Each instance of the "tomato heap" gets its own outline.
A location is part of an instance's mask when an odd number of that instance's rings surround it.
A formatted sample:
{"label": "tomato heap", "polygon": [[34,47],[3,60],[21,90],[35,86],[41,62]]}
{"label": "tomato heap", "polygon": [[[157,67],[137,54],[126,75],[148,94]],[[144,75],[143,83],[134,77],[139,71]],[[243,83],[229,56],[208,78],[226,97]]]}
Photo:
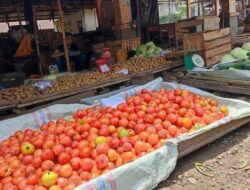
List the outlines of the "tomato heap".
{"label": "tomato heap", "polygon": [[96,106],[83,110],[79,110],[73,114],[73,118],[69,120],[59,118],[56,122],[52,121],[41,126],[39,130],[32,130],[18,131],[0,144],[0,190],[13,190],[17,189],[26,190],[43,190],[47,189],[52,190],[67,190],[72,189],[115,168],[132,161],[163,146],[166,139],[170,139],[187,132],[191,132],[206,126],[211,123],[222,118],[228,114],[228,110],[226,106],[219,107],[215,100],[199,96],[182,89],[172,90],[149,91],[144,89],[140,93],[133,97],[127,98],[126,102],[119,105],[115,108]]}

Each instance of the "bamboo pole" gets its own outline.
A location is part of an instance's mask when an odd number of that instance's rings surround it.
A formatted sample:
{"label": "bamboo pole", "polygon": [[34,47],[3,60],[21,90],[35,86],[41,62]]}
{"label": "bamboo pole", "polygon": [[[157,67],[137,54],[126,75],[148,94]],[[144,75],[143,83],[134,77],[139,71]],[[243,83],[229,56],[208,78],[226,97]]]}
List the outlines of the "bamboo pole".
{"label": "bamboo pole", "polygon": [[35,8],[36,7],[32,6],[33,16],[33,20],[34,32],[36,45],[36,49],[38,60],[39,68],[41,76],[42,74],[43,76],[43,71],[42,67],[41,56],[39,43],[38,32],[37,24],[36,15]]}
{"label": "bamboo pole", "polygon": [[58,7],[60,20],[61,29],[62,33],[63,41],[64,51],[66,62],[66,64],[68,72],[71,72],[70,62],[69,58],[67,45],[66,42],[65,27],[64,22],[64,18],[62,9],[61,4],[61,0],[57,0]]}

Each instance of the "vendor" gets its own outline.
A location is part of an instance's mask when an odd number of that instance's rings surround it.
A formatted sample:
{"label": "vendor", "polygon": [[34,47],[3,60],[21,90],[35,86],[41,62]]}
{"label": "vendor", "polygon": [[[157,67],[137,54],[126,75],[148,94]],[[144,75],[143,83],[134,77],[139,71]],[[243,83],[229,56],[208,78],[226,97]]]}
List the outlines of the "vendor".
{"label": "vendor", "polygon": [[[71,61],[73,61],[75,65],[75,71],[78,72],[83,70],[88,69],[88,67],[86,63],[85,65],[86,57],[83,53],[82,55],[77,45],[72,42],[72,35],[68,33],[66,33],[66,41],[67,49],[70,60]],[[61,45],[59,45],[53,54],[52,57],[56,59],[56,64],[58,68],[59,72],[66,72],[67,70],[65,58],[64,47],[62,43]]]}

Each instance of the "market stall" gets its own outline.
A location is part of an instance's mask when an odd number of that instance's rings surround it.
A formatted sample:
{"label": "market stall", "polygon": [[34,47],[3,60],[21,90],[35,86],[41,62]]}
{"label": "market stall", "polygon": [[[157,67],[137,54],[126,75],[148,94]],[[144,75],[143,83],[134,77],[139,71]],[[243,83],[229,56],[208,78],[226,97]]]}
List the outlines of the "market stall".
{"label": "market stall", "polygon": [[30,110],[34,110],[35,105],[37,110],[41,106],[50,105],[55,103],[55,101],[63,103],[65,101],[68,103],[80,102],[78,101],[89,92],[95,92],[95,90],[115,85],[119,86],[131,80],[135,76],[143,72],[149,72],[153,74],[159,73],[179,67],[183,65],[182,61],[178,60],[174,60],[172,61],[163,57],[152,57],[150,58],[132,58],[129,60],[121,62],[110,67],[112,70],[106,73],[101,73],[97,70],[81,73],[76,73],[60,75],[50,75],[42,79],[31,80],[32,84],[23,85],[23,86],[4,89],[0,93],[3,101],[1,108],[2,111],[7,109],[17,111],[23,114]]}
{"label": "market stall", "polygon": [[[126,144],[122,153],[116,144],[109,144],[106,138],[108,138],[100,128],[100,134],[104,136],[82,137],[94,142],[90,149],[96,149],[98,155],[90,154],[87,156],[86,152],[80,152],[80,165],[68,164],[67,157],[61,158],[60,154],[65,154],[65,152],[60,152],[57,156],[57,149],[52,148],[52,153],[62,165],[60,168],[55,168],[49,173],[45,172],[37,173],[42,179],[37,187],[37,183],[31,183],[30,178],[24,179],[25,183],[19,183],[15,180],[9,180],[9,186],[13,186],[17,184],[18,187],[35,186],[35,188],[43,188],[63,186],[63,187],[81,189],[99,188],[112,189],[151,189],[157,186],[158,183],[166,179],[174,169],[176,164],[177,159],[191,152],[250,121],[249,103],[241,101],[218,97],[206,92],[187,86],[175,83],[164,83],[160,78],[145,85],[136,87],[109,97],[109,100],[120,99],[131,101],[136,97],[142,97],[145,105],[156,99],[159,94],[164,98],[166,93],[168,98],[171,93],[175,99],[180,95],[183,99],[181,102],[177,102],[181,109],[185,108],[184,102],[186,95],[194,97],[194,105],[200,104],[203,105],[200,109],[195,111],[196,117],[204,119],[195,124],[191,124],[188,120],[191,116],[191,112],[184,117],[182,117],[178,114],[183,120],[183,124],[175,123],[174,118],[166,117],[161,114],[155,118],[162,118],[167,125],[155,133],[148,130],[155,130],[159,128],[159,123],[154,124],[145,116],[145,122],[149,122],[147,129],[139,128],[136,124],[135,128],[128,127],[128,123],[124,123],[126,117],[121,118],[118,122],[123,121],[116,138]],[[18,154],[25,155],[25,162],[31,162],[26,157],[33,155],[36,150],[38,145],[35,137],[31,137],[33,133],[44,134],[37,131],[39,129],[51,135],[55,132],[63,135],[59,139],[61,146],[69,147],[66,140],[68,133],[64,137],[63,132],[58,131],[62,125],[70,130],[78,127],[69,125],[74,123],[78,119],[85,121],[82,130],[90,130],[89,125],[97,125],[96,121],[92,122],[85,120],[90,117],[91,113],[105,113],[105,110],[118,109],[125,109],[124,104],[120,102],[117,108],[113,100],[113,108],[106,108],[94,107],[95,111],[85,105],[55,105],[38,111],[33,113],[5,121],[0,124],[1,140],[12,134],[17,130],[21,129],[27,131],[23,133],[19,131],[12,137],[12,142],[16,139],[30,139],[31,143],[20,143],[25,147],[34,147],[27,149],[22,149]],[[15,170],[4,170],[0,175],[4,175],[4,179],[8,180]],[[202,110],[207,108],[211,105],[218,107],[208,114],[208,112],[202,114]],[[135,152],[126,150],[131,150],[129,141],[122,141],[128,138],[134,139],[134,144],[132,146]],[[45,148],[42,158],[49,156]],[[61,183],[62,177],[68,179],[67,183]],[[8,140],[4,140],[2,146],[8,146]],[[203,171],[209,175],[213,175],[212,171]],[[50,144],[43,142],[43,146],[50,146]],[[108,152],[106,152],[106,146],[113,146],[108,148]],[[108,160],[112,167],[108,168]],[[43,164],[44,168],[51,167]],[[73,179],[73,170],[76,171]],[[168,134],[161,133],[166,130]],[[110,133],[118,133],[115,131],[110,131]],[[137,111],[142,112],[142,107]],[[144,133],[148,133],[147,139]],[[0,153],[4,155],[8,153],[4,152]],[[92,165],[92,158],[95,157]],[[10,126],[6,131],[6,126]],[[180,129],[179,133],[175,129]],[[58,121],[55,123],[50,120]],[[93,131],[92,136],[96,133]],[[143,121],[140,125],[144,125]],[[158,138],[152,138],[158,136]]]}

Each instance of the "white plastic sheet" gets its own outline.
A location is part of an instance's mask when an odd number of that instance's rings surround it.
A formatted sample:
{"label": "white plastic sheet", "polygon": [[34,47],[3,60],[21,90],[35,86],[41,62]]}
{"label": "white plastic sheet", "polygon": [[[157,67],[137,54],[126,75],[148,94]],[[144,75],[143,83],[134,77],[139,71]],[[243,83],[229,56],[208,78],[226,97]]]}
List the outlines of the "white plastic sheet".
{"label": "white plastic sheet", "polygon": [[[193,137],[233,120],[245,117],[250,116],[250,104],[239,100],[228,99],[215,96],[214,95],[198,89],[188,86],[175,83],[163,83],[161,78],[159,78],[145,85],[139,86],[129,90],[120,93],[111,97],[120,97],[124,99],[127,97],[134,95],[144,88],[152,90],[156,89],[165,88],[169,89],[182,88],[187,89],[192,92],[200,95],[214,98],[218,100],[221,105],[228,105],[230,112],[229,116],[217,121],[206,127],[198,131],[191,133],[182,135],[177,138],[167,141],[165,146],[131,163],[122,166],[85,184],[78,187],[77,190],[143,190],[152,189],[158,185],[162,181],[168,178],[168,177],[174,169],[176,165],[178,155],[177,146],[179,142]],[[38,111],[33,113],[0,122],[0,140],[6,138],[16,131],[16,130],[28,128],[37,129],[42,124],[60,117],[69,117],[75,111],[80,108],[86,108],[87,106],[79,104],[73,104],[71,105],[55,105]]]}

